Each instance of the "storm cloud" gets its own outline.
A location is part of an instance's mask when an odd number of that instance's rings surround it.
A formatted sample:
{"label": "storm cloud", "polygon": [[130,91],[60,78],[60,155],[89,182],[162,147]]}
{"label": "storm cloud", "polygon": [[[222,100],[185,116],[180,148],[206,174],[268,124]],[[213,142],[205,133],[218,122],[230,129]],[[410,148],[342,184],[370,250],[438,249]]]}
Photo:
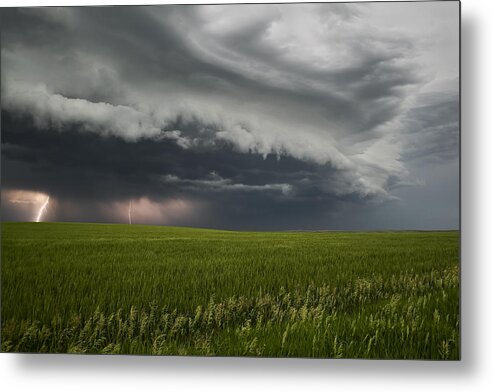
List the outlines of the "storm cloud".
{"label": "storm cloud", "polygon": [[[65,220],[127,222],[127,207],[131,200],[136,223],[172,224],[240,229],[281,229],[456,228],[458,224],[459,95],[458,54],[459,3],[455,2],[427,2],[421,3],[301,4],[38,8],[2,9],[2,219],[29,220],[45,194],[52,200],[46,219]],[[429,192],[427,173],[442,171],[443,191]],[[450,206],[430,220],[425,217],[437,205]],[[431,194],[415,214],[414,201]],[[32,203],[25,200],[30,191]]]}

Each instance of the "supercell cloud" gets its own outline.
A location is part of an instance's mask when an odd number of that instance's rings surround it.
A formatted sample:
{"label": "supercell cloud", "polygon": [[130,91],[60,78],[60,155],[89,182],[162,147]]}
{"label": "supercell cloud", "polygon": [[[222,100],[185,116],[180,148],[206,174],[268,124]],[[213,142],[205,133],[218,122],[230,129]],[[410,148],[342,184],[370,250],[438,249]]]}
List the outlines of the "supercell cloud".
{"label": "supercell cloud", "polygon": [[48,194],[51,200],[45,219],[127,223],[128,202],[132,201],[133,222],[244,229],[424,229],[457,228],[459,219],[459,75],[458,70],[459,6],[457,2],[406,3],[226,5],[80,8],[19,8],[2,10],[2,214],[4,220],[29,220]]}

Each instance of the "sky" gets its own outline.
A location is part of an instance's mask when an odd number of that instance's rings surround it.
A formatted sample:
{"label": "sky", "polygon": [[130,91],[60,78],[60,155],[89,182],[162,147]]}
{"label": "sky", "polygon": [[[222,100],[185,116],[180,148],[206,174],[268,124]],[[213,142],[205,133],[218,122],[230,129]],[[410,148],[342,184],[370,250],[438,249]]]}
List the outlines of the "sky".
{"label": "sky", "polygon": [[27,8],[2,9],[1,40],[1,212],[3,221],[78,221],[170,225],[246,230],[411,230],[459,229],[459,3],[454,1],[425,2],[285,4]]}

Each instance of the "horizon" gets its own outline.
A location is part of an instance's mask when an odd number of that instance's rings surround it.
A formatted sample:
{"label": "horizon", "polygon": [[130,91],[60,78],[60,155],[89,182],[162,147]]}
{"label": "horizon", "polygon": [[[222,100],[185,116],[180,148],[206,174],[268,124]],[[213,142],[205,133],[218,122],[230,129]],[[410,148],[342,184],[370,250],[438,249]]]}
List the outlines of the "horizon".
{"label": "horizon", "polygon": [[1,220],[0,225],[3,223],[10,224],[22,224],[26,223],[31,224],[41,223],[46,224],[64,224],[97,225],[120,226],[143,226],[148,227],[171,228],[207,230],[215,231],[238,232],[259,232],[281,232],[285,233],[294,232],[292,233],[301,232],[319,232],[349,232],[360,233],[369,232],[367,233],[376,232],[390,233],[393,232],[460,232],[461,228],[455,229],[450,228],[424,229],[387,229],[383,230],[379,229],[370,229],[366,230],[350,229],[299,229],[263,230],[230,229],[217,227],[186,226],[157,224],[135,223],[130,224],[126,223],[100,222],[62,221],[42,221],[38,222],[34,221],[5,221]]}

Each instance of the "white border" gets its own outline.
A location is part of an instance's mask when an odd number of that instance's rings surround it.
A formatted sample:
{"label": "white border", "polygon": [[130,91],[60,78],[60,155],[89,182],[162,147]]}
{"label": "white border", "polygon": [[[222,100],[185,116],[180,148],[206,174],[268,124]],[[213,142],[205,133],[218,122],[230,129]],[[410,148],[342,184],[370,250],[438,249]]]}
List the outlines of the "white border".
{"label": "white border", "polygon": [[[5,391],[77,391],[90,392],[104,389],[118,391],[188,390],[211,391],[254,391],[261,390],[278,391],[315,391],[330,388],[335,391],[461,391],[481,391],[492,390],[492,325],[491,318],[492,280],[491,223],[492,179],[492,125],[490,120],[492,57],[490,46],[492,39],[492,2],[480,0],[462,0],[462,306],[462,362],[329,360],[162,357],[36,355],[0,354],[0,388]],[[0,6],[93,5],[154,4],[173,3],[172,1],[84,1],[54,0],[50,1],[0,0]],[[198,1],[175,1],[174,3],[207,3]],[[208,3],[235,2],[215,0]]]}

